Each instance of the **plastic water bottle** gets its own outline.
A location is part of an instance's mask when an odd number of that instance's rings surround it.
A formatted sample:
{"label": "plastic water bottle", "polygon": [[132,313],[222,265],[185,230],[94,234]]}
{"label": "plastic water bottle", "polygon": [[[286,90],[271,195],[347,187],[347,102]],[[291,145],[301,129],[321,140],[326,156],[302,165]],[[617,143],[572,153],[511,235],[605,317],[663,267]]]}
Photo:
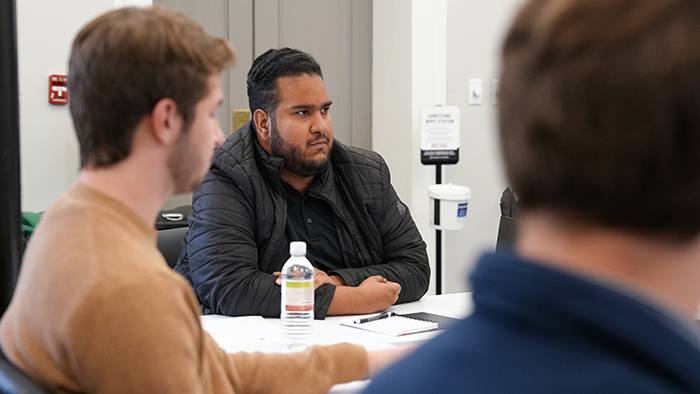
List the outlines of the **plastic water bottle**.
{"label": "plastic water bottle", "polygon": [[306,242],[290,242],[290,257],[284,265],[281,271],[282,284],[281,289],[281,304],[282,336],[283,346],[288,349],[297,348],[304,348],[309,346],[313,333],[314,307],[314,268],[306,257]]}

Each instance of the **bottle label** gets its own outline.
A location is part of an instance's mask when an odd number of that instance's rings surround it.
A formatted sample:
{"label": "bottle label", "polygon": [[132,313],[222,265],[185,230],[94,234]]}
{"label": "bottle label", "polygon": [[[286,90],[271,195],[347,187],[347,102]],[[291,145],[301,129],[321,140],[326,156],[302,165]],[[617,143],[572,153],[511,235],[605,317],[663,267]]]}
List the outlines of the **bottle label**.
{"label": "bottle label", "polygon": [[286,289],[285,306],[286,311],[305,312],[313,310],[314,306],[314,291],[313,287],[314,283],[313,281],[291,281],[287,280],[284,285]]}

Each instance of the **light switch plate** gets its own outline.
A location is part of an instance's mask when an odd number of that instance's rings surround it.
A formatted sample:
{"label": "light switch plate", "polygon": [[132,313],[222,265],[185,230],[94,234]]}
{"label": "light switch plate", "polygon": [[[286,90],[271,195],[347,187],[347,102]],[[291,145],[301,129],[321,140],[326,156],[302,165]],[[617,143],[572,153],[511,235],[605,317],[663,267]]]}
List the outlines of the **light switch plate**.
{"label": "light switch plate", "polygon": [[482,83],[482,79],[469,79],[469,105],[481,105],[482,103],[483,92]]}

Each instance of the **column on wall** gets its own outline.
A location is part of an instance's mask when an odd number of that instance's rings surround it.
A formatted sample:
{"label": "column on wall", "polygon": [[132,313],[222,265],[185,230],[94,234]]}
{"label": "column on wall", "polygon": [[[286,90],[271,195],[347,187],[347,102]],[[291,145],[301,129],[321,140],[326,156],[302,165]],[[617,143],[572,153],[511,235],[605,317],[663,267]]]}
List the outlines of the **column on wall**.
{"label": "column on wall", "polygon": [[17,53],[15,1],[3,1],[0,5],[0,160],[0,226],[0,316],[4,311],[10,302],[19,269],[20,255],[20,233],[21,229],[20,208],[19,110]]}
{"label": "column on wall", "polygon": [[[372,147],[386,159],[392,173],[392,182],[402,200],[407,204],[420,231],[427,244],[431,267],[434,273],[434,261],[435,233],[429,225],[427,186],[434,183],[435,171],[433,166],[424,166],[420,160],[420,112],[423,107],[446,104],[447,0],[412,0],[408,8],[406,0],[375,0],[373,12],[373,74]],[[434,279],[428,294],[434,294]]]}

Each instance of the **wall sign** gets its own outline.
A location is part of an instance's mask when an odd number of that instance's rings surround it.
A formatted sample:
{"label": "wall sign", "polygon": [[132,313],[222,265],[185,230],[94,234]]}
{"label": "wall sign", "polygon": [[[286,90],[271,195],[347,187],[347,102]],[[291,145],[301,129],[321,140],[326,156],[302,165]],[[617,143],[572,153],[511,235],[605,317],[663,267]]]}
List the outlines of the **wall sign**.
{"label": "wall sign", "polygon": [[425,107],[421,112],[421,162],[424,164],[454,164],[458,162],[459,158],[460,136],[460,112],[458,107],[454,106]]}

